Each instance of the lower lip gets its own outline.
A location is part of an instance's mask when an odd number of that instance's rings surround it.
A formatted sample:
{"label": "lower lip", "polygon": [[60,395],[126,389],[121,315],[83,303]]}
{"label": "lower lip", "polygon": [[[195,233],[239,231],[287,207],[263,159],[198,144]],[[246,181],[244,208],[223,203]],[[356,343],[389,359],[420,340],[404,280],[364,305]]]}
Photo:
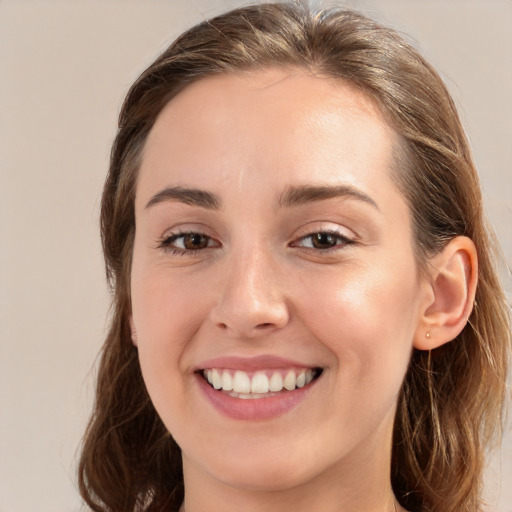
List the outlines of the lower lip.
{"label": "lower lip", "polygon": [[317,381],[318,378],[302,388],[298,388],[292,391],[288,391],[264,398],[248,399],[235,398],[222,391],[216,390],[210,386],[200,374],[196,374],[197,381],[202,392],[213,406],[221,413],[233,419],[251,421],[259,421],[268,420],[284,414],[296,407],[305,399]]}

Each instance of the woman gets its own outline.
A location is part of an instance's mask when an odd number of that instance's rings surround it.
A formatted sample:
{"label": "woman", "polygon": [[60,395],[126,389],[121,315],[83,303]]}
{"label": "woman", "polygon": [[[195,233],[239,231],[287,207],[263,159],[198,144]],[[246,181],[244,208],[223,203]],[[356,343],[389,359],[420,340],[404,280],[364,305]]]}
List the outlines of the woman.
{"label": "woman", "polygon": [[356,13],[339,9],[315,13],[297,4],[266,4],[237,10],[204,23],[183,34],[136,80],[123,106],[102,203],[102,242],[114,298],[112,323],[102,354],[94,413],[86,435],[80,467],[80,491],[91,509],[101,511],[256,511],[307,510],[479,512],[484,449],[499,431],[510,342],[507,306],[493,266],[492,245],[484,223],[477,175],[453,102],[436,72],[397,34]]}

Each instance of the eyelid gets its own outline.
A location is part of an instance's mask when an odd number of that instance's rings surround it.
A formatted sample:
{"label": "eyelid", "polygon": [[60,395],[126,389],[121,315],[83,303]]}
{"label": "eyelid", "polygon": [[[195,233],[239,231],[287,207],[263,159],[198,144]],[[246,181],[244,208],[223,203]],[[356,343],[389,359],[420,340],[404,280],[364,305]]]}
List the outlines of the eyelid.
{"label": "eyelid", "polygon": [[295,239],[306,237],[318,233],[328,233],[355,241],[359,239],[358,234],[351,229],[332,222],[324,222],[320,221],[318,222],[311,222],[299,228],[296,232],[293,237]]}
{"label": "eyelid", "polygon": [[201,222],[187,221],[182,221],[172,225],[168,225],[165,230],[161,231],[161,235],[158,239],[159,241],[163,241],[172,237],[173,236],[177,236],[189,234],[198,234],[206,236],[213,239],[219,239],[217,232],[212,229],[209,225]]}

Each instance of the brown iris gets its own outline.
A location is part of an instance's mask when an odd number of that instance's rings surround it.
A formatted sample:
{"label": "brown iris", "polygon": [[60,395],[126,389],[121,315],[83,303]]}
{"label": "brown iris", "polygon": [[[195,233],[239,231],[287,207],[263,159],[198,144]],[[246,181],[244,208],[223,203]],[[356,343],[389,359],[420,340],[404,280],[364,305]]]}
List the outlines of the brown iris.
{"label": "brown iris", "polygon": [[311,235],[312,246],[317,249],[328,249],[334,247],[337,243],[338,237],[330,233],[322,232]]}
{"label": "brown iris", "polygon": [[199,233],[191,233],[182,235],[184,248],[188,250],[194,250],[203,249],[207,247],[209,242],[209,237],[206,236]]}

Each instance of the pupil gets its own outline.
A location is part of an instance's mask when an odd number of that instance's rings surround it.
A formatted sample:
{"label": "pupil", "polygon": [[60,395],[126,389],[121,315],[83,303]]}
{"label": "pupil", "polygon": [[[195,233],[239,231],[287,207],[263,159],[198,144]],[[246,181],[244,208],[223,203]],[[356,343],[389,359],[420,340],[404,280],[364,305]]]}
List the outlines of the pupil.
{"label": "pupil", "polygon": [[335,238],[331,234],[327,233],[318,233],[314,236],[313,240],[313,244],[315,248],[329,248],[334,246],[336,242]]}

